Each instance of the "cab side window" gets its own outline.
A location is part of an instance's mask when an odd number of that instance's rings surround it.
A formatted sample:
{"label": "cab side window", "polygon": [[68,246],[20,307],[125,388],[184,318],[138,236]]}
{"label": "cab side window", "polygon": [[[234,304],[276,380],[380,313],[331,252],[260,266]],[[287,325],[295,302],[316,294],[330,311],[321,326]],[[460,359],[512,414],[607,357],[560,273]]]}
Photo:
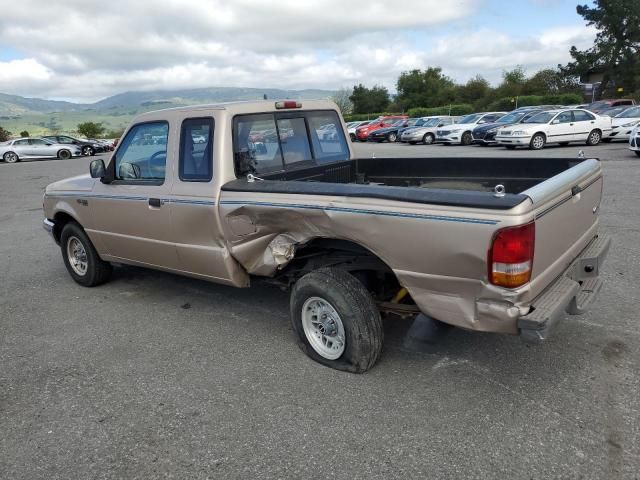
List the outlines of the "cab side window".
{"label": "cab side window", "polygon": [[572,112],[568,111],[570,112],[564,112],[559,114],[556,118],[559,122],[560,123],[569,123],[573,121],[573,117]]}
{"label": "cab side window", "polygon": [[183,121],[181,130],[179,168],[179,177],[182,181],[197,182],[209,182],[213,177],[213,141],[214,123],[212,118],[190,118]]}
{"label": "cab side window", "polygon": [[583,121],[588,121],[593,120],[596,118],[594,116],[587,112],[581,111],[574,111],[573,113],[576,122]]}
{"label": "cab side window", "polygon": [[165,178],[167,143],[169,127],[167,122],[149,122],[133,126],[126,135],[116,153],[115,162],[115,176],[116,180],[133,181],[144,181],[161,184]]}

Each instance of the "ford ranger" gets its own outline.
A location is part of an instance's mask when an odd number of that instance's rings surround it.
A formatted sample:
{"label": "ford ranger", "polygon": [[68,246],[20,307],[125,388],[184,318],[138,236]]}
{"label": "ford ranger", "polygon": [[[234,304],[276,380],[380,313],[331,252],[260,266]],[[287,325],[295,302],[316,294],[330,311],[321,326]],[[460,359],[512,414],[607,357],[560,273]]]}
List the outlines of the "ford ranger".
{"label": "ford ranger", "polygon": [[[44,226],[60,246],[65,267],[76,282],[90,288],[108,280],[114,264],[128,264],[166,271],[237,287],[247,287],[259,276],[290,290],[290,315],[297,342],[305,353],[318,362],[339,369],[363,373],[375,364],[383,349],[382,315],[421,316],[469,330],[518,335],[530,342],[542,342],[564,315],[584,312],[602,285],[598,275],[611,242],[597,230],[603,180],[600,161],[586,158],[355,158],[342,120],[334,103],[326,101],[264,101],[185,107],[142,114],[133,121],[106,165],[100,158],[91,162],[90,173],[48,185],[44,195]],[[330,139],[319,134],[328,123],[340,127]]]}

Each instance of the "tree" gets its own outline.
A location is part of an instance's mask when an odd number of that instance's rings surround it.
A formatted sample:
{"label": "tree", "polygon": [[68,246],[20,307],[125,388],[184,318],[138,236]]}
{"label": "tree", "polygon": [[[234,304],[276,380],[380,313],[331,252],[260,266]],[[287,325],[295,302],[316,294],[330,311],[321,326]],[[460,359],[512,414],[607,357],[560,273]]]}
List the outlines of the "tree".
{"label": "tree", "polygon": [[353,104],[349,97],[352,95],[352,90],[347,88],[340,88],[330,99],[335,102],[343,116],[352,113],[353,109]]}
{"label": "tree", "polygon": [[416,69],[406,72],[402,72],[397,81],[397,96],[396,101],[406,110],[410,108],[421,107],[435,107],[444,105],[452,102],[455,97],[455,85],[453,81],[442,73],[442,69],[438,67],[430,67],[423,71]]}
{"label": "tree", "polygon": [[601,71],[603,75],[600,91],[607,95],[611,95],[615,87],[622,87],[629,92],[640,89],[640,2],[636,0],[595,0],[593,5],[578,5],[576,9],[578,14],[584,18],[588,26],[595,26],[598,32],[592,47],[580,52],[575,46],[571,47],[570,54],[574,61],[559,67],[563,75],[576,77],[593,70]]}
{"label": "tree", "polygon": [[520,66],[518,66],[510,71],[507,70],[503,71],[503,80],[496,90],[496,96],[500,98],[505,97],[515,97],[523,94],[523,88],[526,82],[526,75],[524,69]]}
{"label": "tree", "polygon": [[24,138],[24,137],[28,137],[30,136],[28,131],[24,130],[20,132],[20,136]]}
{"label": "tree", "polygon": [[544,69],[539,71],[527,80],[524,85],[522,91],[522,95],[543,95],[567,93],[580,93],[580,88],[578,82],[574,77],[565,77],[559,69]]}
{"label": "tree", "polygon": [[89,122],[85,122],[77,125],[77,129],[78,133],[88,138],[96,138],[101,136],[105,132],[105,127],[100,123]]}
{"label": "tree", "polygon": [[491,101],[492,91],[488,81],[480,75],[478,75],[468,80],[465,85],[458,85],[456,88],[456,103],[468,104],[472,104],[479,107],[488,103]]}
{"label": "tree", "polygon": [[375,86],[370,89],[360,84],[353,87],[353,92],[349,98],[353,105],[353,113],[359,114],[376,113],[384,112],[390,103],[388,90],[384,87],[380,86]]}
{"label": "tree", "polygon": [[12,133],[0,126],[0,142],[2,142],[10,140],[12,136]]}

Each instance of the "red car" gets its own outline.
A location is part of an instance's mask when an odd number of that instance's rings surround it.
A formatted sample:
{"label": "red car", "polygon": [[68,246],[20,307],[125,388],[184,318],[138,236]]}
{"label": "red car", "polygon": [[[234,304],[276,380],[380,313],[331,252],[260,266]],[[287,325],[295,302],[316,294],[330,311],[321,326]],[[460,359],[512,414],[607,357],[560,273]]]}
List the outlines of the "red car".
{"label": "red car", "polygon": [[395,115],[393,116],[381,116],[367,124],[356,129],[356,136],[357,140],[362,141],[366,141],[369,134],[374,131],[379,129],[389,127],[395,122],[399,120],[407,120],[409,116],[405,115]]}
{"label": "red car", "polygon": [[595,113],[599,113],[604,110],[614,107],[621,106],[632,106],[636,104],[635,100],[631,99],[607,99],[603,100],[597,101],[587,105],[586,109],[591,111]]}

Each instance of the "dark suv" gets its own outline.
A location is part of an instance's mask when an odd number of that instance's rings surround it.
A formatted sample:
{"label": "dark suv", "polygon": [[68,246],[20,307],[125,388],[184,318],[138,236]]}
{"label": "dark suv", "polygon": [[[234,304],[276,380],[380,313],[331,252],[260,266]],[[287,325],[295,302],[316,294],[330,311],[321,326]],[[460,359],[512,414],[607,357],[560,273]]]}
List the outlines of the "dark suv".
{"label": "dark suv", "polygon": [[97,153],[102,153],[107,151],[105,145],[98,142],[87,140],[77,139],[73,137],[61,135],[54,135],[50,136],[41,137],[49,140],[59,144],[63,144],[76,145],[80,147],[83,155],[87,156],[90,155],[94,155]]}

